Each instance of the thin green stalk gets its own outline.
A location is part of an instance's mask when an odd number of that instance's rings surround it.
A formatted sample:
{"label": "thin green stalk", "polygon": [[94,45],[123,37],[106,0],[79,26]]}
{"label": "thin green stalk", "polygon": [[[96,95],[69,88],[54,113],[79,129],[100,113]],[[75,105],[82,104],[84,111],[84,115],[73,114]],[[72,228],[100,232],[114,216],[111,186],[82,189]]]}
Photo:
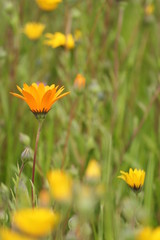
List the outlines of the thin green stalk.
{"label": "thin green stalk", "polygon": [[44,120],[39,120],[39,124],[37,132],[35,147],[34,154],[33,164],[32,175],[32,206],[33,208],[35,204],[34,203],[34,190],[33,190],[35,175],[35,168],[36,162],[37,150],[39,139],[41,129],[43,121]]}

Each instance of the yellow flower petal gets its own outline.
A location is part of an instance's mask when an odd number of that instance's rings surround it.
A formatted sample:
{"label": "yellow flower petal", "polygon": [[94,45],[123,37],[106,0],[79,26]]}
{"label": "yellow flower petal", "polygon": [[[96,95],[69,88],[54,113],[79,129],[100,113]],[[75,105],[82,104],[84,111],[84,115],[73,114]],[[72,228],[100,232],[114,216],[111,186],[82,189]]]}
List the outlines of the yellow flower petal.
{"label": "yellow flower petal", "polygon": [[26,99],[22,96],[16,93],[11,92],[9,93],[16,97],[20,98],[20,99],[24,100]]}
{"label": "yellow flower petal", "polygon": [[135,190],[139,190],[143,185],[144,184],[145,174],[144,170],[139,170],[130,168],[129,171],[129,173],[122,171],[119,172],[123,175],[117,177],[120,178],[126,182],[129,186]]}
{"label": "yellow flower petal", "polygon": [[40,38],[45,28],[45,25],[40,23],[30,22],[28,23],[24,26],[24,27],[23,31],[26,36],[31,40],[36,40]]}
{"label": "yellow flower petal", "polygon": [[24,236],[21,234],[19,234],[7,228],[1,228],[0,231],[0,239],[3,240],[33,240],[33,238]]}
{"label": "yellow flower petal", "polygon": [[72,180],[70,176],[68,174],[61,170],[52,170],[54,171],[50,171],[47,175],[47,178],[50,186],[51,192],[56,201],[70,201],[72,196]]}
{"label": "yellow flower petal", "polygon": [[23,209],[15,212],[12,217],[13,223],[13,225],[17,228],[22,232],[31,236],[35,237],[39,237],[44,236],[50,233],[55,228],[59,221],[59,216],[49,209],[43,208],[35,208],[31,209]]}

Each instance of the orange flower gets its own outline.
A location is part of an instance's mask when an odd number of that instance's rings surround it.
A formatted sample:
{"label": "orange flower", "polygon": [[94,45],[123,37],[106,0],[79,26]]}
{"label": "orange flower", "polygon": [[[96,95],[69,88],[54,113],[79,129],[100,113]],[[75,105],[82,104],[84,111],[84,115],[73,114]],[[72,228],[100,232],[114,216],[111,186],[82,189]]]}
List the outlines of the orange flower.
{"label": "orange flower", "polygon": [[79,89],[81,89],[85,87],[85,83],[86,81],[83,75],[79,74],[78,73],[74,81],[74,86]]}
{"label": "orange flower", "polygon": [[22,95],[16,93],[10,92],[13,95],[25,101],[28,105],[31,111],[35,114],[36,118],[44,118],[46,114],[51,108],[54,103],[61,98],[69,94],[69,92],[68,92],[61,94],[63,92],[64,88],[64,87],[59,88],[53,84],[50,86],[46,86],[42,83],[38,84],[34,83],[33,84],[29,86],[25,83],[23,85],[23,89],[21,89],[18,85],[17,88],[20,92]]}

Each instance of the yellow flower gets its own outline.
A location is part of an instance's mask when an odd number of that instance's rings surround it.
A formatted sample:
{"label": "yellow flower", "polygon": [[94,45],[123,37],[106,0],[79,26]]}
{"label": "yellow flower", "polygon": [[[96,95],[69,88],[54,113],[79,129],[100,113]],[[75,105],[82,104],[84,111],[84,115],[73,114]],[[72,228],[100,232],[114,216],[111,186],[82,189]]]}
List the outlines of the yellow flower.
{"label": "yellow flower", "polygon": [[152,238],[151,239],[152,233],[152,229],[149,227],[145,227],[145,228],[141,230],[137,236],[136,240],[151,240]]}
{"label": "yellow flower", "polygon": [[154,5],[152,4],[148,4],[145,8],[145,14],[148,16],[152,15],[152,14],[154,11]]}
{"label": "yellow flower", "polygon": [[160,227],[158,227],[154,229],[153,229],[149,227],[146,227],[142,229],[137,236],[136,240],[159,240],[160,238]]}
{"label": "yellow flower", "polygon": [[26,24],[23,30],[24,34],[31,40],[36,40],[40,38],[45,28],[45,25],[40,23],[30,22]]}
{"label": "yellow flower", "polygon": [[50,186],[51,192],[55,200],[63,202],[67,201],[70,201],[72,196],[72,180],[70,176],[68,174],[61,170],[52,170],[47,174],[47,178]]}
{"label": "yellow flower", "polygon": [[129,173],[122,171],[119,172],[123,175],[117,177],[120,178],[124,180],[133,190],[140,190],[142,187],[144,183],[145,176],[145,172],[144,170],[140,170],[134,169],[134,172],[133,169],[130,168],[129,171]]}
{"label": "yellow flower", "polygon": [[57,8],[58,4],[63,1],[61,0],[36,0],[37,3],[40,9],[47,11],[51,11]]}
{"label": "yellow flower", "polygon": [[74,81],[74,86],[79,89],[81,89],[85,87],[85,84],[86,80],[83,75],[79,74],[78,73]]}
{"label": "yellow flower", "polygon": [[54,34],[49,33],[45,34],[45,37],[48,39],[44,41],[44,44],[53,47],[51,48],[56,48],[62,46],[68,48],[66,49],[70,49],[74,48],[75,44],[73,36],[70,34],[67,35],[67,36],[59,32],[57,32]]}
{"label": "yellow flower", "polygon": [[34,239],[30,237],[26,237],[11,230],[7,228],[1,228],[0,231],[0,239],[3,240],[32,240]]}
{"label": "yellow flower", "polygon": [[23,83],[23,89],[21,89],[18,85],[17,88],[20,92],[22,95],[15,93],[11,92],[11,94],[25,101],[28,105],[31,111],[35,114],[36,118],[40,118],[45,117],[45,115],[51,108],[54,103],[61,98],[70,93],[68,92],[61,94],[63,92],[64,88],[64,87],[59,88],[53,84],[50,86],[46,86],[42,83],[38,84],[34,83],[33,84],[29,86],[25,83],[24,85]]}
{"label": "yellow flower", "polygon": [[101,168],[99,164],[96,160],[92,159],[92,161],[91,159],[87,167],[85,175],[86,175],[87,179],[100,179],[101,175]]}
{"label": "yellow flower", "polygon": [[49,209],[43,208],[33,208],[31,209],[23,209],[15,212],[12,217],[13,225],[19,230],[24,233],[30,235],[28,236],[39,237],[44,236],[50,233],[55,228],[59,221],[59,215],[54,213],[54,212]]}
{"label": "yellow flower", "polygon": [[152,235],[150,239],[148,240],[159,240],[160,238],[160,227],[155,228],[152,232]]}

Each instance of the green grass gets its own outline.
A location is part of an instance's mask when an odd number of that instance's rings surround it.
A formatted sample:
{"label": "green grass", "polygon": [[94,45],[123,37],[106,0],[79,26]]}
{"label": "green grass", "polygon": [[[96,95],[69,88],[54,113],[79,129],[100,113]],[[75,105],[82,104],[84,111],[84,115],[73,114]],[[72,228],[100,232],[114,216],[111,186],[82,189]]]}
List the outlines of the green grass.
{"label": "green grass", "polygon": [[[61,3],[56,10],[49,13],[41,11],[33,0],[21,1],[1,1],[0,2],[1,29],[0,38],[0,181],[7,186],[9,193],[5,198],[6,191],[1,186],[0,209],[7,200],[5,209],[7,214],[14,207],[10,190],[14,188],[13,178],[15,178],[16,165],[21,165],[21,154],[25,147],[19,138],[20,131],[30,137],[30,147],[34,149],[38,123],[26,104],[10,95],[10,91],[16,92],[16,85],[22,86],[24,82],[29,83],[43,81],[49,85],[53,83],[65,86],[65,90],[72,93],[56,103],[47,115],[41,132],[37,158],[44,177],[51,168],[60,168],[64,159],[64,168],[70,172],[75,181],[83,181],[85,170],[90,159],[95,158],[100,164],[102,168],[102,181],[105,187],[105,195],[95,207],[92,219],[86,220],[91,229],[91,234],[85,238],[98,240],[131,239],[139,227],[145,225],[158,226],[160,222],[160,195],[159,190],[160,182],[159,178],[160,134],[160,100],[159,95],[160,49],[160,36],[159,32],[160,14],[160,1],[135,0],[125,1],[85,0],[87,1],[66,0]],[[39,21],[46,25],[45,33],[59,31],[65,33],[68,26],[68,18],[71,18],[70,30],[72,34],[78,28],[82,33],[82,38],[72,51],[61,48],[53,49],[43,44],[43,38],[33,43],[21,32],[25,23],[31,21]],[[146,173],[145,185],[140,197],[136,199],[127,185],[117,178],[120,170],[127,171],[130,167],[144,169]],[[74,79],[78,73],[82,73],[86,79],[86,86],[80,93],[74,89]],[[23,176],[25,184],[30,194],[32,167],[32,163],[27,163],[23,171]],[[133,223],[135,216],[129,217],[129,212],[125,213],[125,200],[129,205],[128,209],[134,206],[139,210],[139,203],[142,212],[137,223]],[[46,184],[36,168],[36,180],[35,185],[37,194]],[[145,15],[144,8],[147,3],[153,3],[155,7],[154,13],[149,16]],[[78,214],[74,208],[69,213],[69,219],[74,215]],[[68,229],[60,233],[62,240]],[[0,220],[4,224],[8,224],[4,219]]]}

